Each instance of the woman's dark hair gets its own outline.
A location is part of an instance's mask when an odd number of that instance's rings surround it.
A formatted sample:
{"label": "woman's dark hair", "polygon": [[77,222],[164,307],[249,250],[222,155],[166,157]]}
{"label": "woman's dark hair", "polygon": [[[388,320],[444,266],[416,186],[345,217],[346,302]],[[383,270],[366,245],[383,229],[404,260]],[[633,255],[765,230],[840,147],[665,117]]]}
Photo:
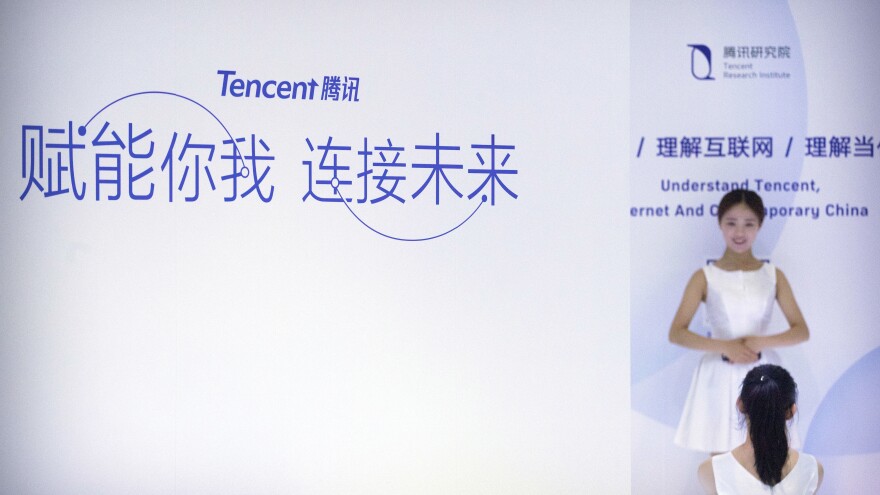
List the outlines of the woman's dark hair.
{"label": "woman's dark hair", "polygon": [[742,404],[742,410],[748,421],[748,433],[754,448],[756,469],[761,480],[765,485],[774,486],[782,480],[782,469],[787,459],[789,446],[786,425],[797,396],[797,386],[790,374],[784,368],[770,364],[764,364],[756,367],[749,371],[744,380],[739,398]]}
{"label": "woman's dark hair", "polygon": [[756,192],[745,189],[734,189],[724,195],[718,205],[717,216],[719,223],[726,212],[734,206],[740,204],[744,204],[758,217],[759,225],[762,224],[765,214],[764,204],[761,198]]}

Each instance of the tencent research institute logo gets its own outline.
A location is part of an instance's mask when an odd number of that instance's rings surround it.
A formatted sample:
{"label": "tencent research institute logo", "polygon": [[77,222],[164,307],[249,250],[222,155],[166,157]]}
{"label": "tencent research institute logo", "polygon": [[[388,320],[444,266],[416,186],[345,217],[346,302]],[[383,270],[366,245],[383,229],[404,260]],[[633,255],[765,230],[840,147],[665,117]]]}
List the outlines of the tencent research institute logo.
{"label": "tencent research institute logo", "polygon": [[[738,45],[724,45],[722,54],[720,79],[734,81],[765,80],[790,81],[797,67],[793,58],[793,51],[791,46],[786,44],[764,42]],[[705,44],[688,44],[690,51],[690,68],[692,77],[699,81],[714,81],[712,50]]]}
{"label": "tencent research institute logo", "polygon": [[711,50],[708,46],[700,44],[690,44],[686,46],[691,47],[691,73],[694,78],[698,80],[715,80],[712,76],[712,55]]}

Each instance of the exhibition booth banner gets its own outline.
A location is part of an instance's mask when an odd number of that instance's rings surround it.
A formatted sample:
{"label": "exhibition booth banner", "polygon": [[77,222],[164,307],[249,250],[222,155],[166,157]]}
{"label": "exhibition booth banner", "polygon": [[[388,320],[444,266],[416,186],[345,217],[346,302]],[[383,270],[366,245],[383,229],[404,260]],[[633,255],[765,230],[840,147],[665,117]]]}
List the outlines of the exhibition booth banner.
{"label": "exhibition booth banner", "polygon": [[[799,383],[798,413],[792,423],[795,445],[817,456],[826,468],[822,493],[869,493],[880,489],[870,470],[880,459],[880,433],[875,405],[880,392],[880,334],[876,330],[880,286],[876,248],[880,239],[878,188],[880,184],[880,124],[877,113],[879,75],[872,51],[877,39],[873,22],[880,14],[874,2],[827,4],[816,2],[638,2],[631,2],[630,51],[631,120],[630,193],[631,257],[630,261],[631,301],[632,493],[650,493],[659,484],[665,493],[699,493],[694,469],[708,454],[688,451],[673,443],[688,390],[703,353],[672,345],[668,339],[670,325],[690,276],[725,253],[716,210],[724,193],[736,189],[750,189],[762,196],[766,213],[752,252],[781,270],[789,282],[810,330],[808,342],[777,350],[782,363]],[[711,338],[711,330],[701,307],[690,330]],[[771,333],[788,329],[786,319],[777,307],[770,323]]]}

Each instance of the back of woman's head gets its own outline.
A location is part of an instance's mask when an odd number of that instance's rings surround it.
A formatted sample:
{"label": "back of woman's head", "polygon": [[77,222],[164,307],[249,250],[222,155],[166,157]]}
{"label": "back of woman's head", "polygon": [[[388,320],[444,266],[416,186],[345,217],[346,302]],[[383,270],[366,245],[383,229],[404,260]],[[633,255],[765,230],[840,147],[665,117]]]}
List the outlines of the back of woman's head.
{"label": "back of woman's head", "polygon": [[750,370],[743,382],[740,395],[741,407],[748,424],[749,434],[755,453],[755,467],[762,482],[772,487],[781,481],[783,467],[787,459],[789,446],[786,425],[791,416],[797,397],[797,386],[790,374],[784,368],[766,363]]}

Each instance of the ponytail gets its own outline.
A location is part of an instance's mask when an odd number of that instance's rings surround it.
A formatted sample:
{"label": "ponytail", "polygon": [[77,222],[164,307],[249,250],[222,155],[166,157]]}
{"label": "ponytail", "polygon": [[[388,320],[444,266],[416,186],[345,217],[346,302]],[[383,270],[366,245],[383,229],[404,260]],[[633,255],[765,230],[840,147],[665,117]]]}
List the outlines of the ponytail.
{"label": "ponytail", "polygon": [[782,469],[787,459],[789,446],[786,424],[789,413],[796,401],[797,391],[795,382],[785,369],[774,365],[762,365],[750,370],[743,383],[740,399],[744,413],[748,421],[749,435],[755,452],[755,467],[762,482],[767,485],[774,486],[782,480]]}

